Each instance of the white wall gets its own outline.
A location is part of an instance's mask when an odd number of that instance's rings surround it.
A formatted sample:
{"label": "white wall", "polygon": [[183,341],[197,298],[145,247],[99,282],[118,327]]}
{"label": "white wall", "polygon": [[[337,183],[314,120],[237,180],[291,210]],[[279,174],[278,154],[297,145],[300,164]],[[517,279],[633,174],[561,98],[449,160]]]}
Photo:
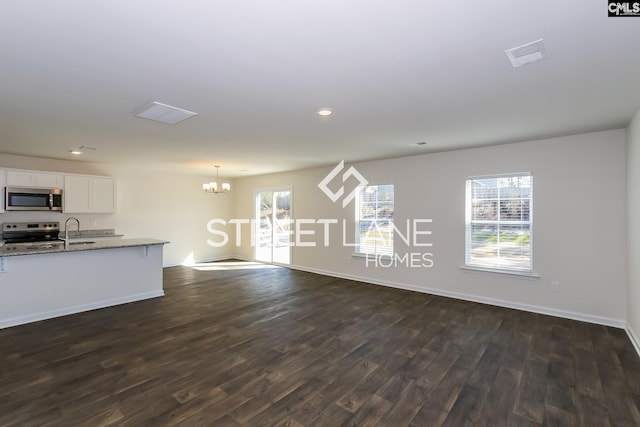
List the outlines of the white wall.
{"label": "white wall", "polygon": [[[626,217],[625,130],[616,130],[537,141],[352,164],[373,184],[395,183],[395,222],[403,225],[406,219],[432,218],[433,268],[376,268],[352,256],[353,248],[342,246],[342,226],[332,226],[330,247],[322,247],[322,227],[315,227],[319,247],[293,247],[292,265],[298,268],[377,283],[476,300],[619,326],[626,322]],[[541,277],[536,280],[500,275],[469,272],[459,269],[464,263],[464,190],[466,176],[531,171],[534,177],[534,270]],[[353,242],[353,204],[344,209],[340,204],[334,204],[318,189],[317,184],[333,167],[328,167],[239,179],[234,189],[236,218],[253,218],[253,199],[255,190],[287,186],[293,186],[293,212],[295,218],[334,218],[348,222],[346,241]],[[243,247],[232,249],[241,256],[252,260],[253,251],[247,226],[242,233]],[[561,293],[551,292],[551,281],[560,282]],[[400,248],[424,252],[425,248]],[[334,189],[340,185],[340,178],[335,178]]]}
{"label": "white wall", "polygon": [[627,215],[628,221],[627,253],[628,283],[628,296],[627,303],[629,328],[634,336],[636,345],[640,344],[640,300],[640,111],[637,112],[627,129],[627,197],[628,211]]}
{"label": "white wall", "polygon": [[[206,225],[210,218],[232,218],[233,200],[233,193],[218,195],[204,193],[201,189],[203,182],[210,180],[211,176],[202,176],[116,165],[58,160],[0,154],[0,167],[31,169],[48,171],[113,176],[117,181],[117,212],[113,214],[77,214],[83,229],[115,228],[118,233],[124,234],[126,238],[145,237],[168,240],[172,242],[164,247],[164,265],[178,265],[191,258],[195,261],[226,258],[229,254],[226,248],[214,248],[208,245],[206,241],[211,236],[207,233]],[[7,212],[0,215],[0,222],[47,220],[56,220],[62,223],[71,215],[46,212]]]}

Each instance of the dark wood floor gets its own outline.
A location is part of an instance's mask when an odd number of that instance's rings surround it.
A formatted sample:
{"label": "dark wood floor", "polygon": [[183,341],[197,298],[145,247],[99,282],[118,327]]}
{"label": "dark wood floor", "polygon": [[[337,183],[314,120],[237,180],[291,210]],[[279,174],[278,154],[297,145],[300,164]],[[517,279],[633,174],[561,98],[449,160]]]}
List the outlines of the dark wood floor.
{"label": "dark wood floor", "polygon": [[183,266],[165,269],[166,297],[0,330],[0,426],[152,425],[277,426],[463,426],[531,426],[542,425],[625,426],[640,425],[640,359],[622,330],[282,269],[256,269],[200,272]]}

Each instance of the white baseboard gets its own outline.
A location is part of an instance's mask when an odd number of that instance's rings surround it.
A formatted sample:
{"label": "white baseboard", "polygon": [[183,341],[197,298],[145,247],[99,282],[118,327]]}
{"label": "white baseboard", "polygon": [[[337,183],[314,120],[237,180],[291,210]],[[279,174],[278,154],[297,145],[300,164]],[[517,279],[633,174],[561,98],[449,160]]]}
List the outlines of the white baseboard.
{"label": "white baseboard", "polygon": [[78,313],[107,307],[148,299],[165,296],[163,290],[154,291],[131,295],[93,303],[75,306],[44,312],[2,320],[0,320],[0,329],[6,328],[19,325]]}
{"label": "white baseboard", "polygon": [[558,317],[625,329],[627,325],[626,320],[610,318],[543,307],[502,300],[455,292],[426,287],[421,287],[405,283],[385,281],[381,281],[367,277],[363,277],[337,273],[329,271],[293,265],[289,265],[290,268],[303,271],[372,284],[435,295],[491,305]]}
{"label": "white baseboard", "polygon": [[639,356],[640,356],[640,341],[629,324],[627,323],[625,329],[635,349]]}

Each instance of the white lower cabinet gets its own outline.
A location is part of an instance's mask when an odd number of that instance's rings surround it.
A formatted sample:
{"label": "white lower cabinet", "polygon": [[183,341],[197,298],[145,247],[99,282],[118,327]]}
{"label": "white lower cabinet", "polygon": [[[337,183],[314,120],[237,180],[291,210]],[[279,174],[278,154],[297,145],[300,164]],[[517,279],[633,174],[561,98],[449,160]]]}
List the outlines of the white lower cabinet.
{"label": "white lower cabinet", "polygon": [[107,177],[94,177],[78,175],[66,175],[64,183],[64,213],[110,213],[115,212],[115,179]]}

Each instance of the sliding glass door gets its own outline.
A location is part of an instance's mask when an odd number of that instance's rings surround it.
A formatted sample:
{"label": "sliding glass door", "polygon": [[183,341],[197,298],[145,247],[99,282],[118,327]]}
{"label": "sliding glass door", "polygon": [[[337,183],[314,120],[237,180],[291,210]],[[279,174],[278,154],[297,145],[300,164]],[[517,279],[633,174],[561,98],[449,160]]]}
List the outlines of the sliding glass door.
{"label": "sliding glass door", "polygon": [[256,261],[284,264],[289,264],[291,257],[291,190],[269,190],[256,192],[255,203],[256,208],[255,235],[255,240],[254,244]]}

